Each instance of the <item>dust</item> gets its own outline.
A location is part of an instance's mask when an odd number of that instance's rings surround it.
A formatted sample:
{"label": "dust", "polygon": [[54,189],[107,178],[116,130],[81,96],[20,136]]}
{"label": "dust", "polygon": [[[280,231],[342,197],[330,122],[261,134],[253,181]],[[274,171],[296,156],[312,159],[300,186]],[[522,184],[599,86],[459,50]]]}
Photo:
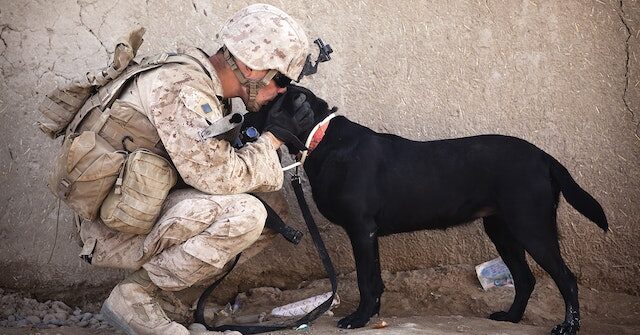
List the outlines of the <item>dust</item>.
{"label": "dust", "polygon": [[[481,288],[472,266],[464,265],[454,265],[394,273],[383,272],[383,278],[386,288],[382,298],[381,314],[362,329],[350,330],[349,334],[431,334],[438,335],[459,334],[546,335],[551,328],[562,321],[565,306],[552,280],[547,276],[538,276],[536,285],[523,319],[519,324],[492,321],[485,318],[491,313],[508,308],[513,298],[514,288],[495,288],[485,291]],[[582,320],[580,335],[621,334],[640,334],[640,297],[620,293],[604,292],[580,286],[580,301]],[[295,289],[286,290],[273,287],[254,288],[240,293],[231,301],[237,318],[269,313],[272,308],[330,291],[330,282],[326,279],[301,282]],[[337,328],[336,323],[343,316],[355,310],[359,300],[356,272],[338,277],[340,302],[338,307],[311,325],[306,332],[291,330],[275,332],[271,334],[316,334],[321,335],[344,334],[344,330]],[[162,305],[170,317],[187,325],[192,321],[194,297],[177,293],[162,297]],[[106,334],[105,329],[97,329],[73,327],[41,328],[32,325],[24,328],[0,328],[0,334],[58,334],[65,335],[88,334],[93,335]],[[214,312],[225,308],[224,304],[209,303],[205,314],[210,322]],[[95,301],[82,308],[90,311],[96,309],[100,302]],[[388,323],[388,327],[376,329],[373,325],[382,321]]]}

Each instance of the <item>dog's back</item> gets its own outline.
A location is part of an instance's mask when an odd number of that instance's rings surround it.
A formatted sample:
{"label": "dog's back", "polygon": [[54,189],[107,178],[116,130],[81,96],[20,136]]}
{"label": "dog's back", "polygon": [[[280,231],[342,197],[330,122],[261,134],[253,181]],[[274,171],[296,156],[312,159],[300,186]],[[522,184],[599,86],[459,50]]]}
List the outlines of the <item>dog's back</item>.
{"label": "dog's back", "polygon": [[499,207],[499,195],[509,196],[509,192],[528,191],[532,184],[549,182],[550,174],[548,154],[530,143],[518,138],[499,135],[486,135],[444,140],[422,142],[409,140],[395,135],[377,133],[344,117],[336,117],[331,123],[322,142],[314,151],[305,165],[318,206],[334,218],[341,212],[351,212],[345,206],[350,208],[359,203],[367,207],[364,212],[375,217],[380,235],[423,229],[443,228],[470,221],[496,211]]}

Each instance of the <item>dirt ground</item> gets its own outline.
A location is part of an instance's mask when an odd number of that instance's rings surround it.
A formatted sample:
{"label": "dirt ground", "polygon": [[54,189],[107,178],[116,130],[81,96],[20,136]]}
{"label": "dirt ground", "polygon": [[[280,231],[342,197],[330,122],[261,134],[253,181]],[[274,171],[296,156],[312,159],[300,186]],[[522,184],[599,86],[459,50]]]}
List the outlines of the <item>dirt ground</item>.
{"label": "dirt ground", "polygon": [[[315,334],[322,335],[345,334],[423,334],[446,335],[450,334],[537,335],[547,334],[552,327],[562,320],[564,305],[553,282],[547,276],[539,276],[524,318],[520,324],[515,324],[491,321],[485,318],[489,313],[508,307],[513,296],[513,288],[495,288],[484,292],[478,282],[471,266],[447,266],[395,273],[383,272],[386,289],[382,301],[381,316],[372,320],[366,328],[352,330],[342,330],[335,326],[340,317],[354,310],[358,299],[355,273],[339,277],[339,287],[340,305],[332,311],[333,316],[325,315],[304,331],[291,330],[276,332],[272,334]],[[621,334],[640,334],[640,297],[620,293],[602,292],[580,286],[580,297],[582,320],[581,335]],[[234,304],[240,309],[235,315],[253,315],[269,311],[273,307],[306,298],[330,290],[328,279],[301,283],[297,289],[286,290],[270,287],[254,288],[236,297]],[[50,329],[22,328],[0,328],[0,335],[26,334],[67,335],[87,334],[91,335],[112,334],[113,330],[94,330],[83,328],[62,327]],[[189,300],[181,296],[170,305],[163,305],[169,316],[186,324],[192,321],[188,319],[192,313],[189,302],[181,305],[180,300]],[[97,312],[98,301],[83,306],[86,311]],[[388,326],[379,330],[373,327],[383,321],[387,322]],[[208,311],[221,307],[212,305]]]}

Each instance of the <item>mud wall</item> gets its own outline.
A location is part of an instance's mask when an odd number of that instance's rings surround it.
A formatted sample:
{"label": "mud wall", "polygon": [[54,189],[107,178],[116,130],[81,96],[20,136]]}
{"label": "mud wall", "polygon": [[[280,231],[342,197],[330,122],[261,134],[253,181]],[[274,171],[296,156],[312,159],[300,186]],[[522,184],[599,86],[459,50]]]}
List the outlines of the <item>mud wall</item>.
{"label": "mud wall", "polygon": [[[390,132],[420,141],[489,133],[507,134],[526,138],[559,159],[569,169],[578,182],[603,204],[612,228],[607,235],[563,202],[558,217],[563,255],[581,283],[599,289],[639,294],[640,180],[640,84],[638,60],[640,24],[640,2],[631,0],[615,1],[490,0],[472,1],[318,1],[307,2],[291,1],[267,1],[284,9],[306,26],[310,37],[322,36],[335,50],[332,61],[322,66],[320,74],[301,82],[339,108],[341,113],[377,131]],[[0,268],[0,286],[49,295],[85,295],[104,292],[124,274],[120,271],[93,268],[80,261],[70,212],[58,203],[45,187],[47,171],[59,143],[50,141],[33,126],[38,116],[35,107],[49,89],[90,69],[106,66],[116,39],[136,23],[148,28],[141,54],[175,49],[177,45],[192,44],[214,52],[214,35],[224,19],[249,2],[135,0],[131,1],[16,1],[0,0],[0,185]],[[434,232],[420,232],[381,239],[382,268],[393,271],[423,268],[441,264],[477,264],[497,255],[478,221],[464,227]],[[287,286],[308,278],[324,276],[309,239],[296,248],[279,239],[267,250],[239,267],[228,282],[228,287]],[[349,242],[342,231],[316,215],[340,273],[354,271]],[[299,213],[293,207],[293,225],[303,228]],[[296,203],[289,185],[285,187],[291,204]]]}

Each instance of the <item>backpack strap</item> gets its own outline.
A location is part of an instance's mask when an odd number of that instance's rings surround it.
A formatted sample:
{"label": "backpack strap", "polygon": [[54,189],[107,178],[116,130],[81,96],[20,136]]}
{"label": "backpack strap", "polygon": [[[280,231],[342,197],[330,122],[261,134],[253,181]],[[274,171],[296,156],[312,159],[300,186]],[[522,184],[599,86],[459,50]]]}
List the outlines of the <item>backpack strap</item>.
{"label": "backpack strap", "polygon": [[67,128],[67,135],[75,132],[82,121],[92,109],[99,107],[102,112],[110,107],[120,94],[126,85],[133,78],[142,73],[159,67],[165,64],[175,63],[197,65],[209,78],[213,78],[211,74],[203,64],[197,59],[187,54],[167,53],[162,53],[157,55],[143,58],[141,62],[128,67],[123,73],[99,89],[96,94],[92,95],[76,115]]}

